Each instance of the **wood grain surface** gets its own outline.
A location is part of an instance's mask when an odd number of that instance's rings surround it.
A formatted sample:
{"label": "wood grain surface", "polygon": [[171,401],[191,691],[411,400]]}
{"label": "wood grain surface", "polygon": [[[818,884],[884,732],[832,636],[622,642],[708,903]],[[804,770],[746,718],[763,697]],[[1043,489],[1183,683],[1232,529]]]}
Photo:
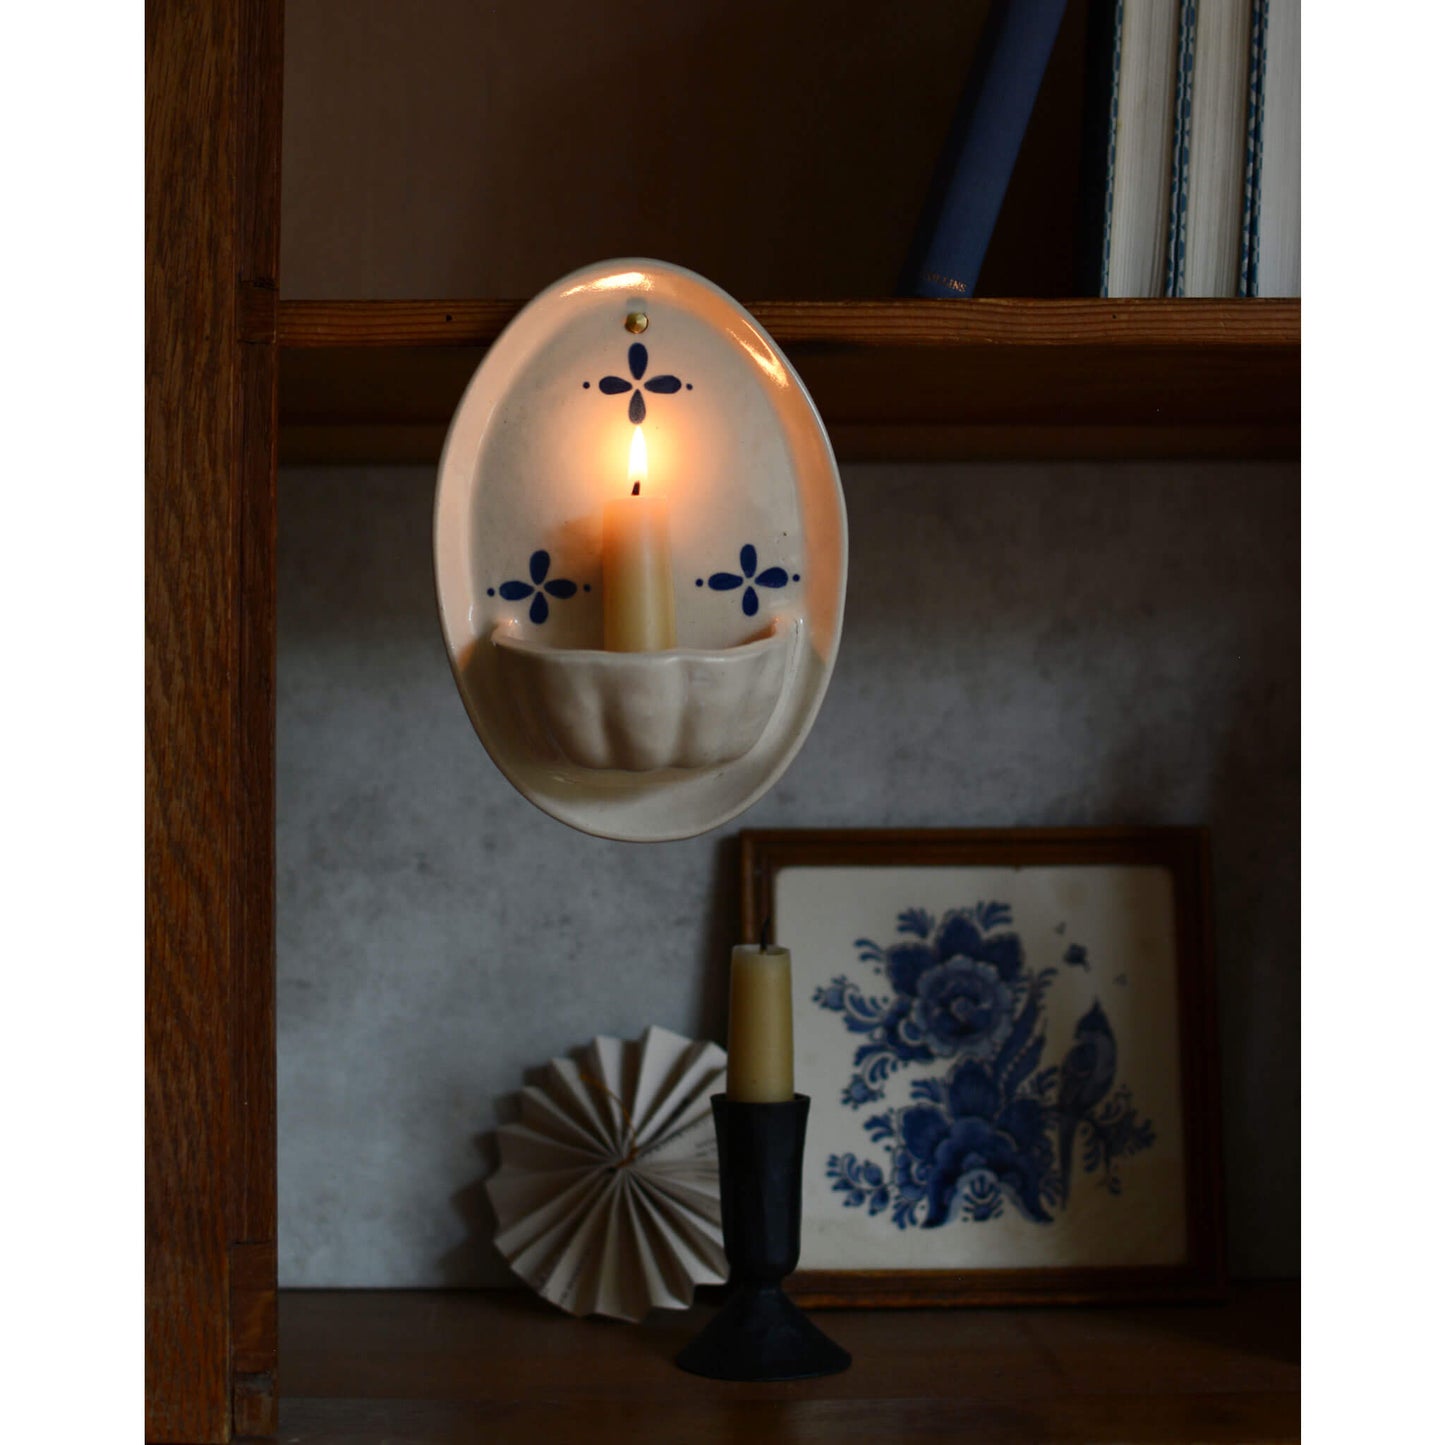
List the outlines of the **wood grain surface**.
{"label": "wood grain surface", "polygon": [[[749,308],[797,368],[844,459],[1047,459],[1072,457],[1297,456],[1299,447],[1300,309],[1298,301],[1110,301],[1076,300],[757,302]],[[282,460],[436,460],[448,421],[490,343],[520,307],[518,302],[293,302],[280,304]]]}
{"label": "wood grain surface", "polygon": [[276,355],[264,318],[274,313],[281,6],[277,0],[242,0],[203,6],[158,0],[147,7],[146,134],[146,1435],[153,1442],[230,1440],[235,1409],[245,1431],[275,1430],[275,1179],[272,857]]}
{"label": "wood grain surface", "polygon": [[228,1174],[230,1231],[231,1427],[235,1437],[273,1436],[277,1428],[278,1321],[275,970],[275,733],[277,478],[279,402],[276,313],[279,279],[284,0],[242,0],[238,69],[238,347],[237,369],[239,601],[237,674],[239,769],[231,842],[237,885],[233,897],[234,931],[228,1006],[232,1073],[232,1163]]}
{"label": "wood grain surface", "polygon": [[[913,299],[868,299],[823,301],[765,300],[746,303],[748,310],[782,347],[817,342],[849,349],[900,345],[914,347],[970,346],[1031,348],[1233,346],[1252,350],[1299,346],[1301,304],[1296,300],[1175,300],[1070,298],[1066,299],[984,299],[965,301]],[[290,298],[279,303],[278,340],[285,348],[487,346],[525,303],[517,300],[432,300],[312,301]]]}
{"label": "wood grain surface", "polygon": [[[232,6],[151,5],[147,11],[146,842],[146,1016],[147,1439],[224,1440],[229,1434],[227,1203],[224,1181],[229,1160],[227,1017],[232,881],[228,864],[235,767],[233,607],[239,584],[232,491],[237,437],[229,403],[234,383],[234,236],[226,203],[235,194],[235,72],[225,61],[237,43],[237,16]],[[223,404],[195,405],[208,392]]]}
{"label": "wood grain surface", "polygon": [[286,1370],[281,1433],[293,1445],[471,1442],[685,1442],[689,1445],[770,1445],[775,1442],[978,1440],[992,1442],[1287,1441],[1299,1436],[1299,1298],[1296,1284],[1243,1287],[1224,1305],[979,1311],[835,1311],[819,1321],[854,1357],[852,1369],[830,1379],[773,1384],[711,1381],[684,1374],[671,1360],[708,1318],[709,1304],[678,1313],[656,1311],[640,1326],[568,1318],[524,1292],[282,1292],[282,1333]]}

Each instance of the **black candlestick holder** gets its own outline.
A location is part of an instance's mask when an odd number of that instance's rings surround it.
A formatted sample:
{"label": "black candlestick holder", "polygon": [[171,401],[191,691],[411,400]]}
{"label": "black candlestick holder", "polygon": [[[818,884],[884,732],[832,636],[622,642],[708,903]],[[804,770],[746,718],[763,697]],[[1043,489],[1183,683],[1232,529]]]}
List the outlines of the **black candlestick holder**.
{"label": "black candlestick holder", "polygon": [[711,1100],[718,1143],[724,1248],[730,1265],[729,1294],[716,1316],[678,1355],[675,1363],[689,1372],[714,1378],[741,1380],[787,1380],[829,1375],[849,1368],[851,1356],[822,1333],[784,1293],[781,1284],[797,1265],[800,1248],[802,1162],[809,1097],[796,1094],[791,1102],[743,1103],[715,1094]]}

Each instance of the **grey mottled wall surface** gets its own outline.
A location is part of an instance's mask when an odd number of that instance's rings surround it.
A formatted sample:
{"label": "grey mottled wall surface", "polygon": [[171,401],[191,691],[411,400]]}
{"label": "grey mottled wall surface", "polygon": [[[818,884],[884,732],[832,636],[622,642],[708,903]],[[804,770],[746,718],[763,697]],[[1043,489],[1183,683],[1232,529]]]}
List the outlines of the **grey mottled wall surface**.
{"label": "grey mottled wall surface", "polygon": [[476,741],[452,683],[433,609],[430,530],[433,474],[427,469],[286,469],[281,479],[278,747],[278,1002],[281,1282],[293,1286],[415,1286],[504,1282],[483,1190],[497,1099],[518,1088],[523,1071],[600,1033],[634,1036],[650,1023],[722,1037],[726,959],[738,906],[730,841],[742,826],[975,826],[1205,823],[1213,827],[1230,1262],[1239,1275],[1295,1274],[1299,1256],[1299,482],[1293,464],[848,467],[852,565],[842,651],[818,724],[790,771],[768,797],[718,834],[659,847],[600,842],[556,824],[513,792]]}

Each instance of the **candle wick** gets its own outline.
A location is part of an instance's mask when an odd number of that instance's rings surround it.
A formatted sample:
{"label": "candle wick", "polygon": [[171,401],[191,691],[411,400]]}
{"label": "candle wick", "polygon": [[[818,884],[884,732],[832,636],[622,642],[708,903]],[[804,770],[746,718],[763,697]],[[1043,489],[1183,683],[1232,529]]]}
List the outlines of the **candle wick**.
{"label": "candle wick", "polygon": [[640,496],[640,481],[635,481],[633,485],[631,495],[636,496]]}
{"label": "candle wick", "polygon": [[760,951],[766,951],[769,946],[769,938],[772,920],[770,913],[765,919],[761,928],[759,945]]}

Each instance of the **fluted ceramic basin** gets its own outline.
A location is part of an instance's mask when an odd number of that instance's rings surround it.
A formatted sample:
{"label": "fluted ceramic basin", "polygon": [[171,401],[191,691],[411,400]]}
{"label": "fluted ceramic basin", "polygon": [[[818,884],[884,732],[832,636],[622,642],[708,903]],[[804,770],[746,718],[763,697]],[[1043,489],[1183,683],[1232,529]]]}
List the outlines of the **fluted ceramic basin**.
{"label": "fluted ceramic basin", "polygon": [[665,769],[696,770],[728,763],[744,756],[757,744],[777,706],[788,672],[789,658],[801,629],[801,621],[778,619],[767,635],[740,645],[715,649],[679,648],[661,652],[629,653],[547,647],[503,624],[491,636],[505,679],[527,727],[544,733],[567,761],[586,769],[649,772]]}

